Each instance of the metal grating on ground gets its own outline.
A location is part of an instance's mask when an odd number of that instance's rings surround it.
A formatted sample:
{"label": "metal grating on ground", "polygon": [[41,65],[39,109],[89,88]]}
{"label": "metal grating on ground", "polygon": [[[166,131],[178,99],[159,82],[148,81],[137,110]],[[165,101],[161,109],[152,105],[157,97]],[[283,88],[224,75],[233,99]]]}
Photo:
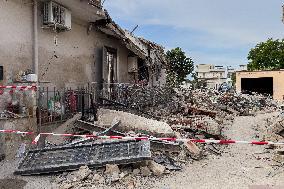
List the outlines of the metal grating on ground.
{"label": "metal grating on ground", "polygon": [[66,146],[56,147],[41,149],[31,150],[26,154],[24,158],[21,162],[15,174],[24,175],[32,175],[45,173],[60,172],[79,169],[82,165],[87,165],[91,168],[99,167],[103,166],[107,164],[126,164],[138,162],[144,160],[151,159],[150,145],[150,141],[135,141],[111,141],[100,143],[85,144],[72,146]]}

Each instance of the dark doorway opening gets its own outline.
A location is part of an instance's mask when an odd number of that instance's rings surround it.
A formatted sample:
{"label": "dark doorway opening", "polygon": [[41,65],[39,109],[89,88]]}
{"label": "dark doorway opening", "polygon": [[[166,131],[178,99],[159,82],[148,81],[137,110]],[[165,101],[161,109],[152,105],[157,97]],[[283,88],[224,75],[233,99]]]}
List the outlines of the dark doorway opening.
{"label": "dark doorway opening", "polygon": [[241,80],[241,84],[242,92],[247,93],[254,92],[273,96],[273,78],[271,77],[264,77],[260,78],[242,78]]}
{"label": "dark doorway opening", "polygon": [[148,67],[145,62],[145,61],[139,58],[138,61],[138,81],[147,81],[148,83],[149,79],[149,76]]}

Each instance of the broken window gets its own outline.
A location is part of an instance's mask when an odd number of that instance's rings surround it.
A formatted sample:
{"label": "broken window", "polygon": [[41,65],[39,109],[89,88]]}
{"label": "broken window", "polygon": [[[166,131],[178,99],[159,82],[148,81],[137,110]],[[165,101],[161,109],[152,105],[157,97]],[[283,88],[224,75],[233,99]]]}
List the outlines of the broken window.
{"label": "broken window", "polygon": [[113,91],[114,85],[117,81],[117,50],[112,48],[106,47],[104,47],[103,56],[104,57],[103,64],[103,79],[105,84],[106,84],[107,91],[109,94],[107,95],[111,95]]}
{"label": "broken window", "polygon": [[138,61],[138,81],[149,81],[149,74],[148,67],[145,62],[145,61],[139,58]]}

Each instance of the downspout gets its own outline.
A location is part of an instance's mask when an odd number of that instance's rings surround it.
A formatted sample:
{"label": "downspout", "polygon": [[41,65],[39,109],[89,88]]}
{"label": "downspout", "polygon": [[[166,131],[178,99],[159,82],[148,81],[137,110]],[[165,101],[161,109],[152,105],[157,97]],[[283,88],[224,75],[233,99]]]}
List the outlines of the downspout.
{"label": "downspout", "polygon": [[[38,62],[39,64],[38,49],[38,4],[37,0],[33,0],[33,39],[33,70],[37,77],[37,80],[36,85],[39,86],[39,67]],[[36,128],[36,132],[39,133],[41,132],[41,110],[40,112],[41,106],[40,104],[41,100],[41,95],[39,91],[38,99],[35,99],[35,103],[34,101],[35,106],[33,114],[36,115],[38,110],[38,113],[39,123],[38,123]]]}
{"label": "downspout", "polygon": [[38,4],[37,0],[34,0],[33,13],[33,44],[33,65],[34,73],[37,75],[38,79],[36,80],[39,80],[39,68],[38,61],[39,63],[38,52]]}

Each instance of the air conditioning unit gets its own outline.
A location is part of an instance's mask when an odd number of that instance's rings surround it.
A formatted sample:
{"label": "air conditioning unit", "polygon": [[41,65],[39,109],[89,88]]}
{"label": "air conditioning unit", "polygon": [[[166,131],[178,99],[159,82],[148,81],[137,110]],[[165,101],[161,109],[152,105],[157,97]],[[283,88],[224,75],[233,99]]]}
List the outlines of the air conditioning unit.
{"label": "air conditioning unit", "polygon": [[138,72],[138,58],[136,57],[128,57],[128,71],[129,73]]}
{"label": "air conditioning unit", "polygon": [[50,2],[44,2],[44,4],[43,25],[46,27],[53,27],[60,30],[71,30],[71,11],[64,7],[52,1],[48,1]]}

